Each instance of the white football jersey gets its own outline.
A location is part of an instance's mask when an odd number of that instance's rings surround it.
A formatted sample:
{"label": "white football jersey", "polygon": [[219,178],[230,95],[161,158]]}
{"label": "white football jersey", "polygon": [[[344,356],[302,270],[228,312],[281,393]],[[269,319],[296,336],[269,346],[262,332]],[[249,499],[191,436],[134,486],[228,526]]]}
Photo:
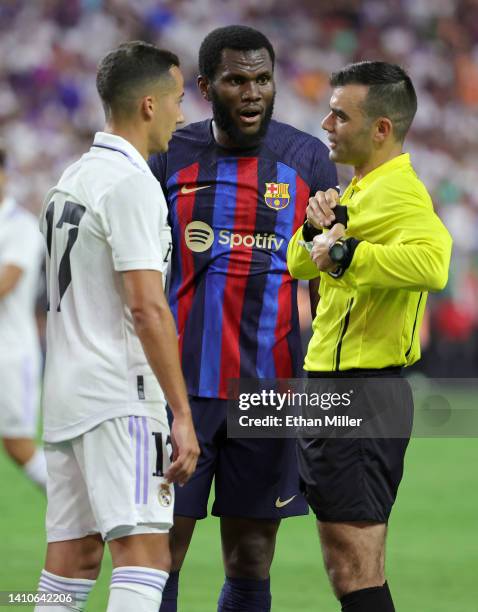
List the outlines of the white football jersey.
{"label": "white football jersey", "polygon": [[9,361],[21,355],[27,355],[37,358],[40,350],[36,324],[34,315],[40,268],[42,260],[44,246],[42,238],[38,228],[38,221],[32,214],[17,205],[13,199],[7,197],[0,205],[0,270],[7,265],[14,265],[22,269],[23,273],[15,287],[0,300],[0,361]]}
{"label": "white football jersey", "polygon": [[126,140],[118,136],[100,132],[96,134],[91,150],[65,171],[59,182],[49,193],[44,204],[40,221],[47,245],[47,280],[49,307],[47,319],[47,352],[43,395],[44,439],[49,442],[56,442],[76,437],[108,419],[125,416],[150,416],[166,421],[164,394],[146,359],[140,341],[135,333],[131,313],[125,302],[121,273],[130,270],[156,270],[162,272],[164,285],[171,249],[171,232],[167,222],[167,206],[161,188],[140,153]]}

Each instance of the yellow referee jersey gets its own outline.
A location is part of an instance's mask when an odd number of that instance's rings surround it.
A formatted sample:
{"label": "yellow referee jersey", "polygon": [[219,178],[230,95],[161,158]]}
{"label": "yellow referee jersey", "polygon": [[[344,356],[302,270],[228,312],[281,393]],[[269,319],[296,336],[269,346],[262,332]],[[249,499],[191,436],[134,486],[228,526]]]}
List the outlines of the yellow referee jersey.
{"label": "yellow referee jersey", "polygon": [[302,238],[301,227],[296,233],[288,245],[287,262],[291,275],[296,278],[307,280],[320,276],[320,299],[313,325],[313,336],[309,345],[304,367],[310,371],[333,371],[357,368],[379,368],[411,365],[420,358],[419,333],[428,292],[442,290],[447,282],[452,242],[450,235],[434,211],[430,196],[411,165],[409,154],[402,154],[378,167],[358,181],[354,178],[341,198],[341,204],[347,205],[349,221],[345,236],[360,239],[350,266],[341,278],[335,280],[327,273],[319,272],[305,247],[300,245]]}

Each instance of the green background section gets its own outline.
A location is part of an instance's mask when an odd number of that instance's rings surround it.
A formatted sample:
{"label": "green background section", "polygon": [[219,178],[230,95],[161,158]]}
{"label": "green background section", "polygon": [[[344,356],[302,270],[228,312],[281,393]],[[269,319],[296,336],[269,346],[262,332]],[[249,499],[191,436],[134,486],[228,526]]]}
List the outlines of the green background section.
{"label": "green background section", "polygon": [[[391,519],[387,553],[388,577],[398,612],[478,612],[478,441],[474,439],[412,439],[407,456],[405,475]],[[0,453],[0,479],[2,490],[0,501],[0,545],[2,562],[0,566],[0,590],[35,590],[44,555],[44,498],[4,456]],[[323,569],[313,516],[285,520],[279,532],[276,555],[272,573],[273,612],[334,612],[338,610]],[[217,596],[223,580],[220,549],[218,519],[212,517],[199,522],[181,578],[180,612],[208,612],[216,610]],[[90,599],[88,610],[97,612],[105,610],[111,565],[106,552],[102,573]]]}

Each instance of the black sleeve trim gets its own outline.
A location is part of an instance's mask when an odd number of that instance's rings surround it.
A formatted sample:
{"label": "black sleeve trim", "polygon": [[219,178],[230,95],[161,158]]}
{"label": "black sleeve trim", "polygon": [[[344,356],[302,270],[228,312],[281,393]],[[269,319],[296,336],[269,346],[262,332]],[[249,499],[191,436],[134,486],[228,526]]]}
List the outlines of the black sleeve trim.
{"label": "black sleeve trim", "polygon": [[347,257],[344,263],[344,268],[347,269],[350,265],[352,261],[355,251],[360,242],[361,241],[353,237],[350,237],[345,241],[348,247],[348,252]]}
{"label": "black sleeve trim", "polygon": [[351,237],[344,241],[344,247],[346,247],[346,252],[345,257],[343,261],[339,267],[334,271],[329,273],[330,276],[336,279],[341,278],[352,262],[355,251],[361,240]]}
{"label": "black sleeve trim", "polygon": [[312,242],[314,237],[318,235],[322,234],[322,230],[318,229],[313,226],[306,220],[303,225],[302,228],[302,236],[305,242]]}

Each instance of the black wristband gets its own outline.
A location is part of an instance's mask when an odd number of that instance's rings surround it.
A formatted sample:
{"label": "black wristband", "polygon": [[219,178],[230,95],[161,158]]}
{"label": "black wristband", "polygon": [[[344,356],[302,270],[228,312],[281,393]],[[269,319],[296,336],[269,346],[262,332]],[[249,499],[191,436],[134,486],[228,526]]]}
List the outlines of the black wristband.
{"label": "black wristband", "polygon": [[305,242],[312,242],[314,237],[318,235],[322,234],[322,230],[318,229],[313,226],[306,220],[303,225],[302,228],[302,236]]}
{"label": "black wristband", "polygon": [[346,228],[348,223],[348,211],[347,206],[343,205],[337,204],[333,210],[335,217],[334,221],[326,228],[331,229],[335,224],[340,223]]}
{"label": "black wristband", "polygon": [[[348,211],[346,206],[337,204],[333,210],[335,217],[334,221],[323,229],[331,229],[335,224],[340,223],[346,228],[348,221]],[[315,236],[320,235],[323,231],[322,229],[318,229],[308,222],[307,218],[303,224],[302,231],[302,235],[305,242],[311,242]]]}

